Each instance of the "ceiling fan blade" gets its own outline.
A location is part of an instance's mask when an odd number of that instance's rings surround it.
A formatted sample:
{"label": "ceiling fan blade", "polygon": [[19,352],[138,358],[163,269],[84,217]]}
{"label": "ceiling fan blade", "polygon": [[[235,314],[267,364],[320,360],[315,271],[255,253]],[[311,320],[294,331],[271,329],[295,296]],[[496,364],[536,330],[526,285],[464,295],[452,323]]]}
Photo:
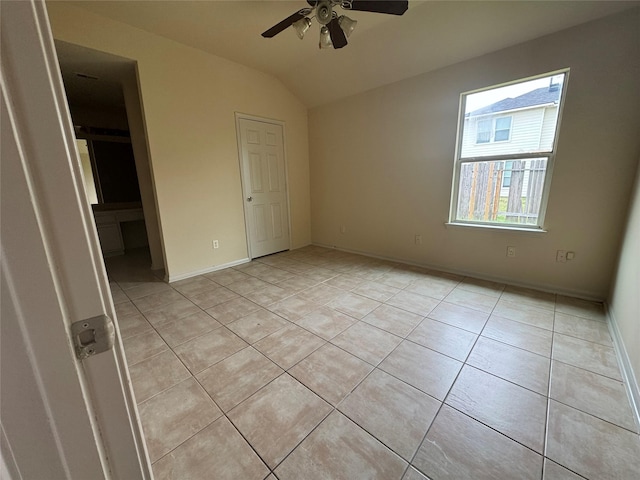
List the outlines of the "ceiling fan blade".
{"label": "ceiling fan blade", "polygon": [[353,0],[352,3],[351,10],[364,11],[387,14],[402,15],[405,13],[408,8],[408,0]]}
{"label": "ceiling fan blade", "polygon": [[333,18],[327,25],[331,39],[334,49],[342,48],[347,45],[347,41],[346,36],[344,32],[341,27],[337,18]]}
{"label": "ceiling fan blade", "polygon": [[280,22],[264,32],[262,36],[266,38],[271,38],[284,30],[300,19],[304,18],[304,15],[299,11],[298,11]]}

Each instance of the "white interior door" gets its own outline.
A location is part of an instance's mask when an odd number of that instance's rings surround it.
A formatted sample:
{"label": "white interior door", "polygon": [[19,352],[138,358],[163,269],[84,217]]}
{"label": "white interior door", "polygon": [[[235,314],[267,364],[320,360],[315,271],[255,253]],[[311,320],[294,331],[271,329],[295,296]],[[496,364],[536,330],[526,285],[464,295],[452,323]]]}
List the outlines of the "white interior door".
{"label": "white interior door", "polygon": [[238,122],[239,146],[241,153],[242,176],[245,207],[245,215],[250,258],[254,258],[290,249],[290,239],[289,214],[284,149],[283,126],[279,124],[239,117]]}
{"label": "white interior door", "polygon": [[1,448],[3,472],[14,479],[144,479],[152,476],[120,339],[117,335],[113,349],[82,360],[76,358],[70,332],[71,323],[104,314],[116,318],[90,208],[85,194],[75,141],[44,2],[32,0],[19,2],[2,2],[0,75],[2,124],[1,203],[2,227],[0,233],[2,303],[0,378],[1,386]]}

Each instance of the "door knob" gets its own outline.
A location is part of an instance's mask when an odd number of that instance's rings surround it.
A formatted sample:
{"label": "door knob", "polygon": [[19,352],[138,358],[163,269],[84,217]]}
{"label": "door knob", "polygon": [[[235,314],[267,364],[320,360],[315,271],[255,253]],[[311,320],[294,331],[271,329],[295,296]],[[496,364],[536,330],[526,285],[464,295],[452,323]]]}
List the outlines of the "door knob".
{"label": "door knob", "polygon": [[251,196],[247,198],[247,201],[250,202],[253,200],[252,196]]}

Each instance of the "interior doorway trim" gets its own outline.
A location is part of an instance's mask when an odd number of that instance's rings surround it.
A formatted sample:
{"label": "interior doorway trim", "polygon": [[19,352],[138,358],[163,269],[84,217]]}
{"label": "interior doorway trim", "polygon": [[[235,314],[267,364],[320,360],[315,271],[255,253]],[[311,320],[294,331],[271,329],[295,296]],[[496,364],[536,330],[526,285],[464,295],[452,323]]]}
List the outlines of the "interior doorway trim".
{"label": "interior doorway trim", "polygon": [[250,231],[248,216],[248,211],[244,197],[245,195],[246,179],[244,174],[243,163],[242,144],[240,124],[240,120],[250,120],[270,124],[277,125],[282,128],[283,140],[283,155],[286,197],[287,205],[288,238],[289,250],[292,246],[291,209],[289,182],[289,174],[287,152],[287,144],[286,125],[284,121],[267,118],[239,112],[235,112],[235,118],[239,168],[241,179],[242,200],[245,225],[245,232],[248,258],[252,260],[254,256],[251,250]]}

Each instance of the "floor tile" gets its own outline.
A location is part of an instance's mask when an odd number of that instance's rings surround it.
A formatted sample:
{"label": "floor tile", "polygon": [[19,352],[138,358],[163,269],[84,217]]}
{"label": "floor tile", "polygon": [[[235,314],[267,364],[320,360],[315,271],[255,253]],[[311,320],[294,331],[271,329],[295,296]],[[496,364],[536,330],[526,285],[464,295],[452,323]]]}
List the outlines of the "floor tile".
{"label": "floor tile", "polygon": [[241,295],[245,295],[249,293],[266,287],[270,285],[269,283],[259,279],[251,276],[242,280],[231,283],[224,287],[234,292]]}
{"label": "floor tile", "polygon": [[410,461],[419,446],[441,405],[439,401],[380,370],[375,370],[340,404],[339,410],[357,424],[382,442],[406,460]]}
{"label": "floor tile", "polygon": [[123,339],[123,344],[128,365],[131,366],[145,359],[158,354],[168,349],[167,345],[155,331],[155,329],[147,332],[143,333]]}
{"label": "floor tile", "polygon": [[224,286],[228,285],[235,282],[242,281],[246,279],[250,278],[250,276],[246,274],[232,268],[226,268],[228,269],[221,270],[203,275],[218,284]]}
{"label": "floor tile", "polygon": [[321,284],[314,286],[300,292],[296,296],[303,300],[321,305],[325,304],[333,300],[343,294],[343,290],[324,284]]}
{"label": "floor tile", "polygon": [[295,276],[295,274],[291,272],[275,267],[269,267],[269,269],[256,274],[256,277],[264,281],[271,283],[276,283],[284,281],[291,278]]}
{"label": "floor tile", "polygon": [[311,287],[317,285],[319,282],[301,275],[294,274],[294,276],[284,281],[277,283],[277,286],[290,291],[297,293],[301,291]]}
{"label": "floor tile", "polygon": [[443,301],[428,314],[429,318],[478,334],[482,331],[490,315],[485,313],[458,305],[451,304]]}
{"label": "floor tile", "polygon": [[217,305],[205,311],[217,320],[224,325],[243,317],[261,308],[260,306],[244,298],[239,297],[234,299]]}
{"label": "floor tile", "polygon": [[556,332],[571,336],[592,342],[612,347],[613,345],[607,323],[583,318],[557,312],[555,318],[554,330]]}
{"label": "floor tile", "polygon": [[553,342],[553,359],[613,378],[617,380],[622,380],[619,368],[613,347],[609,347],[568,336],[560,334],[555,334]]}
{"label": "floor tile", "polygon": [[289,325],[255,343],[254,347],[282,368],[287,370],[327,342],[323,339],[295,325]]}
{"label": "floor tile", "polygon": [[136,306],[143,314],[150,311],[170,304],[174,302],[181,301],[186,298],[172,288],[168,290],[158,293],[149,295],[136,299],[132,300]]}
{"label": "floor tile", "polygon": [[169,285],[188,298],[197,294],[212,290],[220,286],[208,278],[203,276],[198,276],[175,282]]}
{"label": "floor tile", "polygon": [[117,316],[117,321],[121,337],[122,339],[152,330],[150,323],[145,318],[145,317],[138,313],[121,317]]}
{"label": "floor tile", "polygon": [[432,479],[447,480],[471,479],[478,480],[514,479],[523,480],[540,480],[542,472],[542,457],[531,450],[465,415],[445,405],[441,409],[411,464]]}
{"label": "floor tile", "polygon": [[559,295],[558,294],[556,304],[556,312],[558,312],[598,321],[606,321],[604,310],[602,303],[589,301],[576,298]]}
{"label": "floor tile", "polygon": [[246,298],[257,304],[265,307],[293,295],[295,292],[290,289],[275,285],[271,285],[252,292],[246,295]]}
{"label": "floor tile", "polygon": [[362,284],[354,289],[353,288],[353,293],[381,302],[384,302],[400,292],[401,289],[384,284],[378,281],[374,282],[370,281]]}
{"label": "floor tile", "polygon": [[315,302],[302,299],[298,294],[276,303],[268,307],[269,310],[277,314],[290,321],[295,322],[304,316],[318,309],[321,305]]}
{"label": "floor tile", "polygon": [[523,323],[548,330],[553,330],[554,316],[554,312],[550,310],[540,308],[520,303],[513,303],[501,299],[494,308],[493,314],[499,317]]}
{"label": "floor tile", "polygon": [[208,333],[195,338],[174,348],[175,352],[185,364],[193,374],[199,373],[206,368],[220,361],[238,351],[248,346],[241,338],[225,328],[219,328]]}
{"label": "floor tile", "polygon": [[439,400],[443,400],[449,390],[462,366],[462,363],[424,347],[405,340],[379,365],[380,369],[431,395]]}
{"label": "floor tile", "polygon": [[239,295],[225,287],[218,287],[190,296],[189,299],[195,304],[202,309],[207,309],[216,306],[233,299],[238,298]]}
{"label": "floor tile", "polygon": [[484,313],[491,313],[498,301],[497,297],[457,287],[449,293],[444,299],[446,302],[480,311]]}
{"label": "floor tile", "polygon": [[633,479],[640,471],[640,437],[627,430],[552,400],[549,407],[549,428],[547,434],[547,457],[554,461],[587,478],[593,479],[600,478]]}
{"label": "floor tile", "polygon": [[374,368],[365,362],[331,344],[326,344],[314,352],[288,371],[291,375],[329,403],[336,405],[348,394],[352,391],[359,382]]}
{"label": "floor tile", "polygon": [[131,300],[143,298],[143,297],[160,293],[169,293],[174,291],[169,285],[159,280],[155,281],[144,282],[130,288],[124,289],[126,294]]}
{"label": "floor tile", "polygon": [[144,316],[152,325],[157,326],[163,323],[177,320],[181,318],[201,312],[201,309],[190,301],[185,298],[183,299],[147,312],[145,312]]}
{"label": "floor tile", "polygon": [[380,305],[380,303],[374,300],[352,293],[345,293],[328,304],[329,307],[358,319],[361,319]]}
{"label": "floor tile", "polygon": [[333,339],[330,342],[374,366],[378,364],[390,353],[391,353],[403,339],[362,321],[355,324]]}
{"label": "floor tile", "polygon": [[514,383],[543,395],[547,395],[549,384],[550,359],[546,357],[484,337],[480,337],[468,358],[467,363],[479,369]]}
{"label": "floor tile", "polygon": [[285,373],[229,412],[228,416],[241,433],[249,442],[269,467],[274,468],[331,412],[331,406],[304,386]]}
{"label": "floor tile", "polygon": [[129,302],[129,298],[122,290],[118,288],[117,290],[112,290],[111,294],[114,305],[119,305],[117,304]]}
{"label": "floor tile", "polygon": [[207,333],[217,328],[221,327],[221,324],[203,311],[172,321],[163,323],[155,327],[170,347],[174,347],[205,333]]}
{"label": "floor tile", "polygon": [[431,277],[425,277],[415,282],[406,288],[406,291],[429,297],[438,300],[442,300],[456,287],[457,283],[443,279]]}
{"label": "floor tile", "polygon": [[464,362],[476,341],[478,336],[472,333],[437,321],[426,318],[411,332],[407,339],[436,351]]}
{"label": "floor tile", "polygon": [[166,350],[161,353],[130,366],[129,371],[137,403],[141,403],[156,394],[190,377],[191,374],[177,357],[171,350]]}
{"label": "floor tile", "polygon": [[404,290],[385,302],[386,304],[423,316],[427,315],[438,305],[439,301],[435,299]]}
{"label": "floor tile", "polygon": [[240,319],[228,324],[227,327],[248,343],[252,344],[289,324],[289,322],[269,311],[264,309],[260,309]]}
{"label": "floor tile", "polygon": [[402,478],[402,480],[430,480],[412,467],[410,467]]}
{"label": "floor tile", "polygon": [[347,315],[324,306],[304,316],[294,323],[317,335],[327,340],[331,339],[353,325],[357,320]]}
{"label": "floor tile", "polygon": [[206,393],[192,377],[178,384],[139,404],[138,408],[151,461],[154,462],[221,416],[222,413]]}
{"label": "floor tile", "polygon": [[115,311],[117,318],[121,319],[120,318],[132,315],[137,315],[141,313],[131,301],[127,301],[115,305]]}
{"label": "floor tile", "polygon": [[374,438],[338,412],[333,412],[274,472],[280,480],[297,480],[303,478],[342,480],[352,480],[358,478],[376,480],[400,480],[406,468],[406,463]]}
{"label": "floor tile", "polygon": [[464,366],[446,399],[445,403],[506,435],[512,439],[542,454],[543,452],[547,401],[546,397],[469,366]]}
{"label": "floor tile", "polygon": [[216,480],[262,480],[269,473],[268,469],[242,437],[225,417],[221,417],[154,464],[153,468],[155,480],[200,479],[211,478],[213,474]]}
{"label": "floor tile", "polygon": [[251,347],[247,347],[199,373],[196,377],[205,389],[223,411],[227,412],[283,373],[282,369]]}
{"label": "floor tile", "polygon": [[556,294],[532,289],[529,288],[507,285],[504,290],[501,299],[517,304],[524,304],[553,311],[555,310]]}
{"label": "floor tile", "polygon": [[478,279],[471,277],[465,277],[464,279],[456,288],[462,289],[494,297],[500,297],[505,287],[504,284],[486,280]]}
{"label": "floor tile", "polygon": [[361,285],[366,283],[367,281],[361,277],[355,275],[349,274],[341,274],[326,281],[325,284],[347,291],[354,289]]}
{"label": "floor tile", "polygon": [[546,458],[545,457],[544,464],[544,469],[543,480],[582,480],[583,478],[567,469]]}
{"label": "floor tile", "polygon": [[505,319],[499,317],[491,316],[482,332],[482,336],[489,338],[548,357],[551,357],[552,336],[552,332],[548,330]]}
{"label": "floor tile", "polygon": [[637,429],[629,403],[625,387],[622,382],[563,363],[554,361],[552,368],[550,397],[558,401],[637,433]]}
{"label": "floor tile", "polygon": [[414,313],[408,312],[399,308],[394,307],[387,305],[381,305],[363,318],[362,320],[367,323],[401,337],[405,337],[422,321],[423,317]]}

